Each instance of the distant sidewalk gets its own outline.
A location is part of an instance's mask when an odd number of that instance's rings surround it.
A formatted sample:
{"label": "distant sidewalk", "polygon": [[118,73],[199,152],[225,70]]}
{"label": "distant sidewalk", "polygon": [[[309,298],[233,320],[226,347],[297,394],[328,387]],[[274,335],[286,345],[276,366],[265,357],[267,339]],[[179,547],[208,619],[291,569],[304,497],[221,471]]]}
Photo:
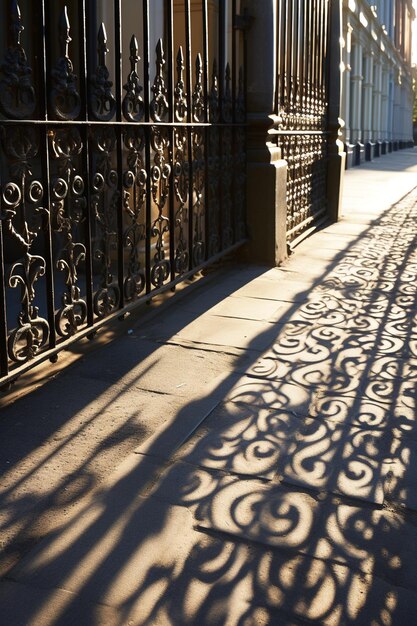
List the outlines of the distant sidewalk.
{"label": "distant sidewalk", "polygon": [[417,148],[397,151],[380,157],[371,162],[366,162],[360,166],[345,171],[343,194],[342,217],[348,216],[352,218],[365,214],[370,216],[379,214],[391,206],[417,185]]}

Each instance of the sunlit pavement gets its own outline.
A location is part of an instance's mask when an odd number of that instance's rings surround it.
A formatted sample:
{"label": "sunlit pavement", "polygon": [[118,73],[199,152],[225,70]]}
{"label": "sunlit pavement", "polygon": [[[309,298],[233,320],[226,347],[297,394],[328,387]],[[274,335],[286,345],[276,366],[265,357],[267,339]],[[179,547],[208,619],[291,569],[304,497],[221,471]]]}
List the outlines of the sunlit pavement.
{"label": "sunlit pavement", "polygon": [[88,355],[49,383],[4,409],[0,423],[0,535],[2,578],[0,582],[0,623],[10,626],[159,625],[274,626],[303,624],[397,626],[417,624],[417,151],[407,149],[346,173],[342,220],[304,240],[290,260],[278,270],[249,265],[225,269],[144,323],[137,322],[120,338]]}

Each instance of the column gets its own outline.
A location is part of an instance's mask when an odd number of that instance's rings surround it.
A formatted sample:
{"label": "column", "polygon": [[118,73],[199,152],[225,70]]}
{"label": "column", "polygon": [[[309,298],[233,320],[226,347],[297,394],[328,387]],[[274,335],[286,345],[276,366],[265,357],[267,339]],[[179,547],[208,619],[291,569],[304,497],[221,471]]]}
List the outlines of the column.
{"label": "column", "polygon": [[363,50],[362,46],[359,42],[355,42],[352,47],[353,66],[351,72],[351,125],[351,139],[352,143],[359,142],[362,138],[361,122],[362,112],[362,83],[363,79],[362,72],[362,66]]}
{"label": "column", "polygon": [[392,70],[390,70],[388,77],[388,119],[387,123],[388,135],[388,139],[390,143],[390,147],[392,150],[393,130],[393,112],[394,92],[394,88]]}
{"label": "column", "polygon": [[287,205],[286,200],[287,174],[287,163],[281,157],[281,151],[273,140],[273,129],[279,120],[274,110],[277,70],[277,18],[278,4],[277,0],[249,0],[246,4],[248,15],[255,17],[251,26],[247,33],[247,83],[248,87],[247,100],[248,121],[247,140],[247,215],[250,240],[246,247],[245,257],[275,266],[287,257],[286,230]]}
{"label": "column", "polygon": [[389,139],[389,120],[388,116],[389,98],[389,87],[388,72],[385,67],[382,69],[381,84],[382,85],[381,92],[381,139],[383,143],[382,146],[382,153],[385,154],[386,152],[386,144]]}
{"label": "column", "polygon": [[400,139],[400,126],[401,122],[400,118],[401,100],[401,85],[397,79],[394,83],[393,111],[393,120],[392,124],[393,130],[393,146],[394,150],[398,150],[398,143]]}
{"label": "column", "polygon": [[[362,126],[363,134],[362,138],[364,143],[370,144],[372,140],[372,107],[373,85],[373,55],[369,54],[364,56],[364,79],[362,87],[363,97],[363,105]],[[368,153],[367,157],[368,161],[372,156]]]}
{"label": "column", "polygon": [[351,110],[351,75],[352,71],[351,64],[351,49],[352,43],[351,39],[352,27],[348,22],[344,44],[343,57],[344,58],[343,69],[342,97],[341,102],[341,116],[344,122],[344,137],[345,143],[348,147],[351,142],[351,121],[352,117]]}
{"label": "column", "polygon": [[371,124],[372,130],[371,137],[376,144],[374,152],[375,156],[380,156],[381,130],[381,118],[382,88],[381,84],[382,80],[382,68],[381,64],[375,61],[373,70],[373,82],[372,107]]}
{"label": "column", "polygon": [[328,157],[327,190],[328,212],[330,217],[335,221],[339,220],[341,205],[341,198],[346,157],[340,137],[340,96],[341,92],[340,85],[341,78],[340,67],[342,55],[341,43],[342,21],[342,0],[334,0],[330,5],[330,23],[329,54],[330,64],[328,77],[329,83],[328,128]]}

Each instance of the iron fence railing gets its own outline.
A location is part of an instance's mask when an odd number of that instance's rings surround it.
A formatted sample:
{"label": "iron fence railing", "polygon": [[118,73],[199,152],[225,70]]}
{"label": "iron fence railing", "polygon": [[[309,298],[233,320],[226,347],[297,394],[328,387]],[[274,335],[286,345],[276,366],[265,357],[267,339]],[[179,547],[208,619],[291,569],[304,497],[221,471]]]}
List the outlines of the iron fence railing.
{"label": "iron fence railing", "polygon": [[4,8],[0,39],[4,52],[0,70],[0,303],[0,383],[6,383],[41,360],[54,357],[67,345],[190,274],[245,239],[245,112],[244,39],[236,24],[237,3],[202,0],[122,0],[67,0],[13,0]]}
{"label": "iron fence railing", "polygon": [[287,209],[287,240],[290,245],[311,225],[327,213],[327,135],[329,42],[330,0],[278,0],[277,27],[279,45],[277,49],[277,83],[275,111],[278,120],[275,134],[277,145],[282,149],[282,156],[288,163]]}

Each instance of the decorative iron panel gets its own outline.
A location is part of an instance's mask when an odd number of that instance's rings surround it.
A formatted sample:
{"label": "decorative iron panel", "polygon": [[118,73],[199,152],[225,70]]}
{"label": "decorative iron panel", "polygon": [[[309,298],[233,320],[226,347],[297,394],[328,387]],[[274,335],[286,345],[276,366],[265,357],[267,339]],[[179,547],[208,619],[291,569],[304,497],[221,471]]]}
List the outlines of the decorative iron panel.
{"label": "decorative iron panel", "polygon": [[0,39],[4,50],[0,70],[0,297],[3,314],[0,319],[0,383],[6,383],[41,360],[55,359],[62,348],[166,288],[238,245],[245,237],[245,141],[244,36],[235,25],[236,3],[187,0],[144,0],[130,3],[119,0],[23,0],[7,2]]}
{"label": "decorative iron panel", "polygon": [[330,10],[330,0],[279,0],[278,4],[277,93],[275,106],[276,120],[275,135],[277,144],[281,149],[283,158],[288,162],[287,210],[287,240],[290,246],[309,227],[326,214],[327,208],[326,188],[327,154],[328,66],[328,49]]}

